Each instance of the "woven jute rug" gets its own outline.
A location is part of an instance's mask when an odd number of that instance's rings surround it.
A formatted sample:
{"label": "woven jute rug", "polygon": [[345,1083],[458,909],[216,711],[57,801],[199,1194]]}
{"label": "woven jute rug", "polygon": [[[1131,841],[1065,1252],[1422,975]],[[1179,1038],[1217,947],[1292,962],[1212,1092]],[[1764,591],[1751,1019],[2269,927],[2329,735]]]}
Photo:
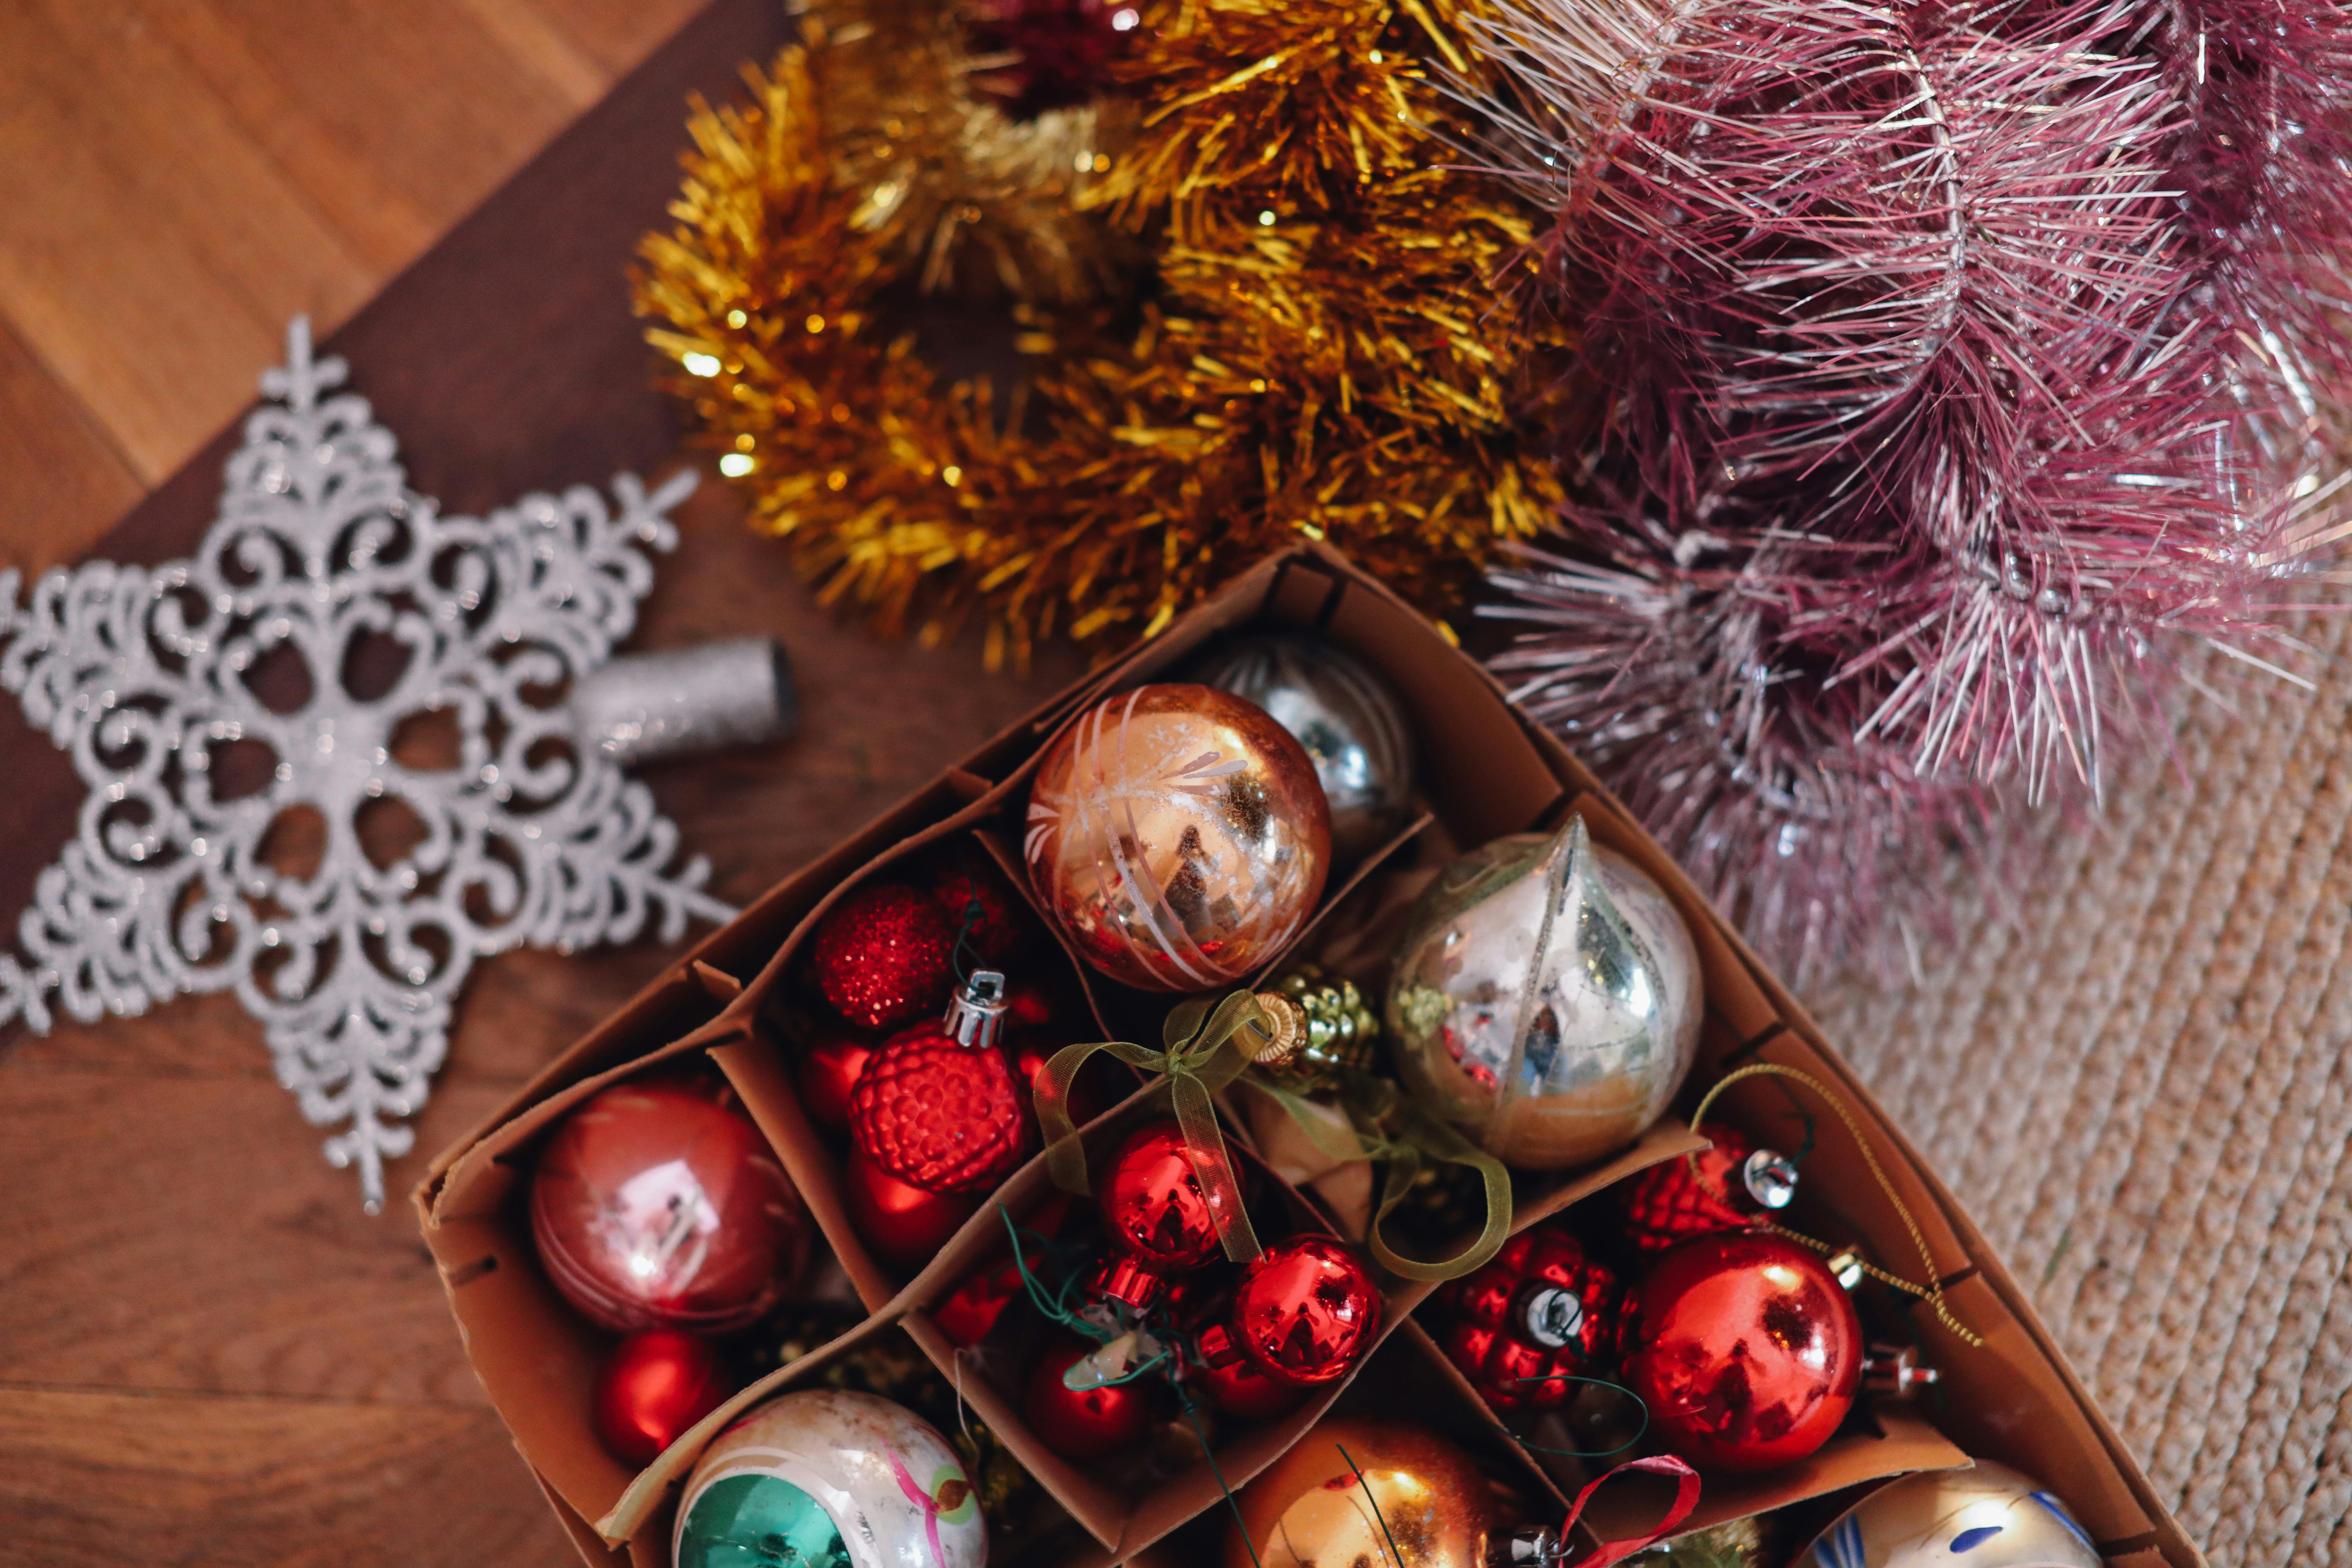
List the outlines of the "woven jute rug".
{"label": "woven jute rug", "polygon": [[2189,1533],[2222,1568],[2352,1563],[2352,1164],[2345,1157],[2352,1120],[2352,963],[2345,961],[2352,903],[2351,640],[2341,628],[2318,634],[2328,660],[2315,695],[2261,677],[2179,706],[2176,757],[2147,762],[2113,783],[2102,814],[2036,819],[2002,893],[1959,896],[1952,937],[1926,948],[1910,984],[1848,976],[1812,988],[1820,1019],[1970,1209]]}

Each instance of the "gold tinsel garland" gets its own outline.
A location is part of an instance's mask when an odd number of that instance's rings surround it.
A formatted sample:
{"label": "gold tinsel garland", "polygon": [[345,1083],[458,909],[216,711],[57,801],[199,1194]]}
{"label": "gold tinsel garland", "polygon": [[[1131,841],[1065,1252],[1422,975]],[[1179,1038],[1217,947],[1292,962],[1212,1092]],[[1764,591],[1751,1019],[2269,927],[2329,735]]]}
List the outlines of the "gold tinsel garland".
{"label": "gold tinsel garland", "polygon": [[[916,0],[843,0],[814,15],[740,108],[697,108],[675,230],[646,240],[635,300],[705,441],[751,496],[757,525],[785,537],[826,600],[869,605],[885,626],[940,636],[982,609],[992,664],[1052,634],[1124,640],[1148,633],[1261,552],[1301,535],[1337,542],[1433,613],[1454,605],[1496,541],[1531,534],[1559,499],[1550,467],[1519,454],[1512,403],[1546,383],[1559,348],[1496,306],[1528,258],[1532,216],[1486,182],[1446,167],[1457,125],[1430,71],[1467,68],[1453,5],[1422,0],[1183,0],[1145,5],[1113,93],[1018,122],[976,94],[953,9]],[[884,321],[920,288],[1008,301],[1029,370],[1001,410],[985,378],[948,382]]]}

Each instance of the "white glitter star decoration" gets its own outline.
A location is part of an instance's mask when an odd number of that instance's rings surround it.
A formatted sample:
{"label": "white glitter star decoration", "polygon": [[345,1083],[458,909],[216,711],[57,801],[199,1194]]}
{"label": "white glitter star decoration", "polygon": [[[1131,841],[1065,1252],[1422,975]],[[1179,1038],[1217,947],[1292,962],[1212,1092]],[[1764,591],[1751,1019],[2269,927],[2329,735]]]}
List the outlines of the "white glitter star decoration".
{"label": "white glitter star decoration", "polygon": [[[19,956],[0,952],[0,1016],[46,1034],[55,1016],[135,1016],[173,994],[232,990],[263,1026],[279,1079],[314,1125],[342,1127],[324,1146],[336,1166],[357,1166],[368,1208],[382,1206],[384,1162],[408,1152],[431,1075],[446,1056],[452,1000],[476,959],[527,943],[561,949],[633,939],[650,924],[673,942],[691,917],[722,921],[733,911],[703,891],[709,868],[698,857],[677,867],[677,832],[614,762],[574,740],[562,695],[628,637],[653,575],[647,552],[675,545],[668,511],[694,488],[685,474],[649,496],[631,475],[614,480],[614,506],[588,487],[530,496],[482,520],[444,516],[407,487],[394,437],[342,384],[344,362],[312,359],[307,321],[298,319],[227,469],[218,516],[194,556],[151,569],[94,562],[46,574],[19,608],[17,573],[0,574],[0,680],[72,761],[88,789],[78,828],[18,921]],[[315,864],[289,866],[283,845],[308,838]],[[404,818],[388,837],[368,814]]]}

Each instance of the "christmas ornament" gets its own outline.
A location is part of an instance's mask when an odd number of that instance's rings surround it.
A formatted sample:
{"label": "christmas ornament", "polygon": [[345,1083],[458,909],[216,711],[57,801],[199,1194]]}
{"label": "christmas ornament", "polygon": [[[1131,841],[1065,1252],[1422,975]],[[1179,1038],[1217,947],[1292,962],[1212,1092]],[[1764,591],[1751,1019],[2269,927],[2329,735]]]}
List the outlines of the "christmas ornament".
{"label": "christmas ornament", "polygon": [[844,1568],[985,1568],[988,1536],[972,1485],[955,1452],[933,1427],[898,1405],[875,1395],[827,1390],[789,1393],[755,1408],[713,1440],[685,1483],[672,1542],[675,1568],[735,1568],[767,1562]]}
{"label": "christmas ornament", "polygon": [[1495,1531],[1493,1489],[1465,1452],[1431,1430],[1403,1422],[1327,1416],[1235,1495],[1236,1521],[1226,1528],[1223,1568],[1316,1568],[1317,1564],[1348,1564],[1361,1568],[1487,1568],[1490,1534]]}
{"label": "christmas ornament", "polygon": [[1198,1268],[1218,1256],[1222,1245],[1215,1205],[1198,1175],[1197,1160],[1181,1128],[1174,1120],[1146,1122],[1121,1143],[1106,1163],[1099,1184],[1098,1207],[1116,1254],[1099,1268],[1088,1283],[1091,1292],[1139,1313],[1151,1308],[1165,1291],[1170,1276]]}
{"label": "christmas ornament", "polygon": [[1275,1080],[1302,1089],[1328,1087],[1342,1073],[1370,1071],[1377,1056],[1380,1021],[1351,981],[1327,976],[1314,964],[1301,964],[1277,982],[1270,994],[1259,993],[1259,1001],[1276,1026],[1276,1037],[1256,1053],[1254,1065]]}
{"label": "christmas ornament", "polygon": [[931,883],[930,893],[956,935],[958,956],[972,959],[971,967],[1003,970],[1022,952],[1030,932],[1030,918],[1019,897],[991,861],[976,849],[969,849],[950,861]]}
{"label": "christmas ornament", "polygon": [[929,1260],[979,1209],[983,1195],[980,1192],[934,1193],[901,1181],[876,1164],[863,1150],[853,1144],[843,1169],[843,1200],[860,1237],[880,1258],[902,1268],[912,1268]]}
{"label": "christmas ornament", "polygon": [[[1549,387],[1563,328],[1495,329],[1499,288],[1533,278],[1533,208],[1462,167],[1454,151],[1471,127],[1432,73],[1472,61],[1455,13],[1378,0],[1189,8],[1158,0],[1110,12],[1135,20],[1114,93],[1093,100],[1091,129],[1008,135],[992,105],[971,112],[972,66],[937,9],[846,0],[755,81],[751,104],[698,113],[675,226],[645,241],[635,298],[688,417],[825,597],[869,604],[886,626],[943,629],[984,614],[992,663],[1056,634],[1129,640],[1154,630],[1239,565],[1300,535],[1330,540],[1433,610],[1451,606],[1494,541],[1529,536],[1562,498],[1551,468],[1519,452],[1523,389]],[[1018,419],[1003,419],[988,389],[938,373],[898,343],[893,291],[953,279],[1014,296],[1017,347],[1033,357]],[[1108,283],[1108,307],[1063,305]]]}
{"label": "christmas ornament", "polygon": [[1384,1016],[1393,1058],[1406,1090],[1511,1165],[1549,1170],[1591,1160],[1628,1144],[1666,1108],[1695,1058],[1704,1003],[1696,952],[1680,916],[1657,885],[1623,856],[1591,841],[1581,816],[1573,816],[1555,836],[1511,835],[1456,860],[1421,895],[1398,949]]}
{"label": "christmas ornament", "polygon": [[971,1192],[994,1187],[1019,1164],[1027,1136],[1022,1094],[999,1043],[1005,977],[994,971],[981,971],[957,994],[942,1021],[903,1031],[880,1046],[856,1083],[850,1108],[853,1141],[877,1169],[901,1182],[935,1193]]}
{"label": "christmas ornament", "polygon": [[1570,1376],[1593,1373],[1614,1344],[1620,1291],[1614,1274],[1591,1258],[1564,1223],[1552,1220],[1512,1237],[1492,1261],[1444,1288],[1445,1303],[1454,1319],[1443,1342],[1444,1352],[1490,1405],[1497,1411],[1559,1409],[1568,1404],[1578,1389]]}
{"label": "christmas ornament", "polygon": [[1278,1241],[1244,1267],[1235,1286],[1230,1320],[1209,1326],[1197,1337],[1202,1362],[1213,1369],[1245,1356],[1275,1378],[1312,1386],[1336,1382],[1349,1374],[1370,1348],[1381,1321],[1381,1299],[1367,1268],[1350,1248],[1334,1238],[1308,1234]]}
{"label": "christmas ornament", "polygon": [[[454,999],[477,959],[527,944],[564,949],[655,934],[674,942],[690,918],[725,921],[733,911],[701,890],[709,869],[698,858],[675,868],[677,832],[553,693],[585,680],[632,632],[656,552],[676,542],[667,513],[693,487],[683,475],[649,495],[626,474],[614,482],[614,506],[587,489],[526,498],[483,519],[446,516],[407,487],[394,438],[349,392],[341,358],[312,359],[307,321],[298,317],[226,469],[217,519],[193,556],[148,569],[97,561],[46,574],[19,608],[15,572],[0,573],[0,684],[20,695],[28,721],[69,752],[90,792],[79,835],[41,877],[17,926],[20,957],[0,952],[0,1016],[46,1034],[58,1010],[81,1022],[135,1015],[174,994],[230,990],[262,1025],[279,1078],[313,1125],[348,1124],[324,1145],[331,1163],[357,1167],[367,1208],[382,1206],[384,1161],[404,1154],[446,1047]],[[307,811],[327,823],[326,850],[314,868],[280,868],[268,855],[275,825]],[[379,867],[361,819],[389,813],[420,828],[416,843]],[[454,765],[412,751],[413,721],[435,715],[455,726]],[[380,644],[404,650],[383,689],[352,687]]]}
{"label": "christmas ornament", "polygon": [[1775,1151],[1759,1147],[1727,1123],[1708,1122],[1695,1129],[1712,1142],[1708,1149],[1648,1167],[1622,1187],[1628,1235],[1641,1249],[1658,1251],[1695,1236],[1723,1230],[1748,1228],[1761,1216],[1786,1208],[1796,1194],[1799,1178],[1795,1163]]}
{"label": "christmas ornament", "polygon": [[1323,889],[1330,858],[1329,817],[1309,759],[1293,738],[1252,703],[1204,687],[1173,684],[1139,687],[1108,698],[1067,725],[1038,763],[1029,799],[1024,857],[1039,900],[1088,963],[1115,980],[1151,991],[1197,991],[1235,982],[1279,951],[1312,911]]}
{"label": "christmas ornament", "polygon": [[593,1419],[599,1439],[614,1457],[633,1466],[645,1466],[736,1391],[719,1356],[706,1340],[673,1329],[652,1329],[632,1334],[617,1344],[600,1373],[593,1394]]}
{"label": "christmas ornament", "polygon": [[1135,6],[1099,0],[971,0],[965,8],[973,54],[984,58],[1012,57],[1010,62],[972,73],[972,87],[1018,120],[1032,119],[1040,112],[1084,104],[1109,83],[1109,65],[1136,30],[1140,16]]}
{"label": "christmas ornament", "polygon": [[807,1214],[760,1131],[745,1114],[699,1087],[654,1078],[615,1084],[589,1098],[564,1119],[543,1148],[530,1179],[530,1209],[533,1238],[547,1276],[572,1305],[600,1326],[624,1331],[658,1326],[713,1333],[744,1326],[764,1313],[800,1275],[810,1245]]}
{"label": "christmas ornament", "polygon": [[1272,1376],[1246,1356],[1216,1365],[1197,1367],[1194,1373],[1203,1397],[1218,1413],[1244,1420],[1265,1421],[1277,1419],[1297,1408],[1312,1392],[1306,1385]]}
{"label": "christmas ornament", "polygon": [[1055,1453],[1074,1460],[1092,1459],[1132,1446],[1149,1433],[1155,1415],[1155,1383],[1141,1377],[1108,1384],[1097,1384],[1081,1374],[1076,1386],[1068,1374],[1083,1366],[1097,1346],[1072,1335],[1052,1346],[1033,1370],[1024,1391],[1023,1415],[1028,1428]]}
{"label": "christmas ornament", "polygon": [[824,1131],[840,1136],[849,1131],[851,1101],[860,1078],[877,1048],[865,1038],[836,1026],[824,1031],[801,1053],[794,1081],[803,1106],[812,1123]]}
{"label": "christmas ornament", "polygon": [[812,942],[814,975],[824,998],[848,1022],[860,1028],[880,1030],[899,1027],[942,1006],[955,985],[952,961],[955,929],[930,898],[896,882],[866,883],[845,895],[821,919]]}
{"label": "christmas ornament", "polygon": [[1864,1348],[1859,1322],[1846,1292],[1815,1253],[1783,1238],[1757,1232],[1729,1232],[1693,1238],[1661,1255],[1632,1292],[1621,1335],[1625,1382],[1649,1408],[1653,1430],[1669,1448],[1704,1468],[1740,1472],[1768,1469],[1803,1458],[1822,1446],[1843,1420],[1861,1380]]}
{"label": "christmas ornament", "polygon": [[2336,531],[2333,415],[2352,390],[2352,345],[2338,310],[2352,267],[2352,22],[2343,8],[2071,1],[1852,11],[1830,0],[1709,10],[1576,0],[1507,0],[1473,27],[1499,74],[1490,163],[1554,214],[1538,313],[1570,306],[1584,318],[1583,369],[1608,416],[1561,434],[1580,483],[1570,547],[1497,575],[1507,616],[1535,628],[1500,664],[1532,712],[1560,728],[1769,951],[1818,961],[1872,927],[1875,900],[1943,826],[1969,826],[2005,776],[2030,800],[2072,773],[2095,796],[2112,748],[2170,735],[2154,700],[2192,637],[2260,664],[2294,649],[2278,623],[2285,584]]}
{"label": "christmas ornament", "polygon": [[1255,703],[1298,741],[1312,761],[1330,810],[1332,848],[1343,860],[1360,858],[1401,828],[1411,807],[1413,781],[1413,742],[1401,701],[1384,679],[1356,657],[1326,639],[1299,634],[1244,637],[1226,645],[1193,668],[1192,679]]}
{"label": "christmas ornament", "polygon": [[1903,1477],[1871,1493],[1824,1530],[1797,1559],[1791,1568],[1939,1568],[1960,1562],[1971,1568],[2099,1568],[2105,1559],[2060,1499],[2009,1467],[1979,1458],[1969,1468],[1918,1473]]}

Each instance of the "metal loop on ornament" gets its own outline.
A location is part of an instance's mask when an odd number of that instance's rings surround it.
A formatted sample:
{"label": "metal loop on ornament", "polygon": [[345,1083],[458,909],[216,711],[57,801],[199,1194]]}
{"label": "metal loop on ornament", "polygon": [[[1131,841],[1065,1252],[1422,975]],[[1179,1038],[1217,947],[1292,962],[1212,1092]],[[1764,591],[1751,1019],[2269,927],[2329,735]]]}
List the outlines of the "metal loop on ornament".
{"label": "metal loop on ornament", "polygon": [[797,698],[784,649],[772,638],[743,638],[618,657],[576,682],[569,703],[575,735],[622,765],[635,765],[761,744],[789,736],[798,725]]}

